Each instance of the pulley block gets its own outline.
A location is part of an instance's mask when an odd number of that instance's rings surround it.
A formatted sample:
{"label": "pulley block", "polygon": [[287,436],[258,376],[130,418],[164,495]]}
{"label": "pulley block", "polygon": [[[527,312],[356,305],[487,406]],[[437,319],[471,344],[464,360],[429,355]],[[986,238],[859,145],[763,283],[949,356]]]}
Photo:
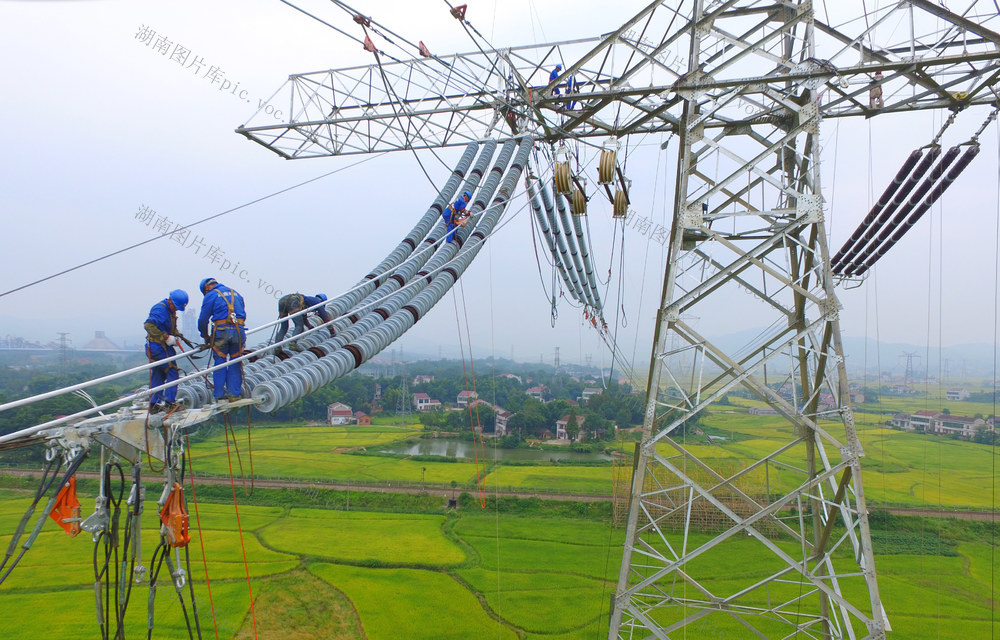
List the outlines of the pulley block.
{"label": "pulley block", "polygon": [[578,189],[574,189],[572,194],[571,203],[571,210],[574,215],[582,215],[586,213],[587,203],[586,197],[582,191]]}
{"label": "pulley block", "polygon": [[564,195],[570,195],[572,191],[572,177],[569,162],[557,162],[555,166],[554,175],[555,188],[558,193]]}
{"label": "pulley block", "polygon": [[616,151],[612,149],[606,149],[601,152],[599,163],[598,172],[599,184],[609,184],[614,181],[616,161]]}

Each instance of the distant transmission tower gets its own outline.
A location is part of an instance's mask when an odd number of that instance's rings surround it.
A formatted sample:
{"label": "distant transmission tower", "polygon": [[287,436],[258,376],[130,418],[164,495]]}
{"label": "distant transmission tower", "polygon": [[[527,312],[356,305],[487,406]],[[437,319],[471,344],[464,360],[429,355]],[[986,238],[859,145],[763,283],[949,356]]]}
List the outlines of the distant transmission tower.
{"label": "distant transmission tower", "polygon": [[558,369],[560,365],[560,349],[559,347],[555,347],[554,354],[554,369]]}
{"label": "distant transmission tower", "polygon": [[374,386],[374,394],[372,402],[371,411],[372,414],[381,411],[381,386],[377,381]]}
{"label": "distant transmission tower", "polygon": [[904,387],[909,387],[915,376],[913,365],[913,361],[920,358],[919,354],[912,352],[905,352],[899,356],[902,358],[906,358],[906,363],[904,377]]}
{"label": "distant transmission tower", "polygon": [[60,361],[63,365],[68,362],[69,345],[69,341],[67,337],[70,333],[62,332],[58,332],[59,338]]}
{"label": "distant transmission tower", "polygon": [[394,423],[403,426],[407,425],[408,416],[410,408],[410,402],[408,388],[408,382],[405,365],[400,361],[399,368],[401,381],[397,398],[397,404]]}

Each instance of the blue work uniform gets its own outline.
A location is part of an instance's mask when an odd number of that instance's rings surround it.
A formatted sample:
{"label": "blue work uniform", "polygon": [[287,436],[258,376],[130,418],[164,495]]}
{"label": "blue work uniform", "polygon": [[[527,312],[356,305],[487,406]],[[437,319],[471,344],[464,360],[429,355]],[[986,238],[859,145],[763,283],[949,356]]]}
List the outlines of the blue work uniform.
{"label": "blue work uniform", "polygon": [[[550,83],[556,80],[561,72],[561,69],[555,67],[550,74],[549,81]],[[553,88],[553,95],[559,95],[560,91],[558,85]]]}
{"label": "blue work uniform", "polygon": [[[246,317],[243,298],[239,293],[221,284],[216,284],[204,296],[198,324],[199,331],[204,341],[212,347],[214,355],[214,364],[219,365],[243,354],[246,340],[244,325]],[[215,370],[213,374],[214,395],[217,400],[226,396],[240,397],[242,393],[242,363]],[[208,324],[212,321],[212,330],[210,335]]]}
{"label": "blue work uniform", "polygon": [[[283,296],[279,301],[279,318],[284,318],[304,309],[313,307],[321,302],[322,298],[295,293]],[[306,314],[301,314],[292,318],[293,326],[292,338],[304,332]],[[284,320],[279,324],[275,342],[280,342],[286,336],[288,329],[288,320]],[[324,323],[330,322],[331,317],[323,304],[312,311],[317,313]]]}
{"label": "blue work uniform", "polygon": [[[170,310],[169,297],[153,305],[144,324],[147,332],[145,351],[150,362],[160,361],[174,356],[177,352],[173,346],[168,346],[165,341],[168,336],[178,336],[176,318],[176,314]],[[178,380],[178,366],[172,361],[150,369],[150,389],[155,389],[150,398],[150,404],[161,404],[164,399],[172,404],[176,398],[178,387],[174,386],[165,389],[158,389],[160,385]]]}
{"label": "blue work uniform", "polygon": [[460,218],[465,209],[467,204],[464,197],[460,197],[455,203],[447,207],[442,214],[442,216],[447,226],[447,235],[446,239],[449,243],[453,242],[457,227],[456,220]]}

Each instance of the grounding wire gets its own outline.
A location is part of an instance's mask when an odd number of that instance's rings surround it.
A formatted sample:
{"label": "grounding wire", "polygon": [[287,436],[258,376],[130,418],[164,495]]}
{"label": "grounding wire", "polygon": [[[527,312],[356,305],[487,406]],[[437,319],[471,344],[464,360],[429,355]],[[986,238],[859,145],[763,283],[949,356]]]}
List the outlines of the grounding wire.
{"label": "grounding wire", "polygon": [[190,229],[203,223],[250,206],[279,195],[359,165],[381,156],[388,152],[381,152],[349,165],[333,170],[234,207],[173,230],[170,234],[160,235],[122,248],[42,278],[0,293],[0,298],[77,270],[90,265],[150,243],[168,237],[174,233]]}

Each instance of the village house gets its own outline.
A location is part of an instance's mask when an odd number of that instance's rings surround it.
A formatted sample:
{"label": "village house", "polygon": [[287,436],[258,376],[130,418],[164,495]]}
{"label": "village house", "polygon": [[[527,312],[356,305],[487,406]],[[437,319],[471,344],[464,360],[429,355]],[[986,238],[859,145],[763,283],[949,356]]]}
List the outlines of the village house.
{"label": "village house", "polygon": [[918,431],[922,432],[930,430],[931,423],[938,412],[929,410],[922,410],[910,415],[908,420],[909,424],[903,427],[904,430],[911,431]]}
{"label": "village house", "polygon": [[907,431],[920,431],[940,435],[955,435],[964,439],[971,439],[979,429],[994,431],[994,424],[981,418],[954,415],[926,410],[922,410],[913,414],[901,413],[895,415],[890,422],[891,425]]}
{"label": "village house", "polygon": [[773,408],[769,406],[755,406],[748,409],[748,413],[751,415],[766,416],[775,416],[779,413]]}
{"label": "village house", "polygon": [[[570,417],[567,413],[556,422],[556,439],[568,439],[567,427],[569,423]],[[576,415],[576,422],[580,430],[576,438],[577,442],[585,438],[585,433],[582,426],[585,420],[585,417],[581,415]]]}
{"label": "village house", "polygon": [[354,414],[354,423],[358,425],[371,425],[371,419],[369,415],[361,411],[355,411]]}
{"label": "village house", "polygon": [[431,382],[435,379],[433,375],[416,375],[413,380],[413,385],[417,385]]}
{"label": "village house", "polygon": [[970,396],[970,392],[966,389],[962,388],[951,388],[946,393],[946,399],[950,401],[961,401],[966,400]]}
{"label": "village house", "polygon": [[353,420],[353,412],[350,406],[343,403],[338,402],[328,405],[327,416],[327,422],[331,425],[344,425],[351,424]]}
{"label": "village house", "polygon": [[588,387],[583,390],[580,399],[583,403],[588,402],[591,397],[595,395],[601,394],[603,390],[599,388]]}
{"label": "village house", "polygon": [[495,423],[495,432],[496,436],[501,437],[508,435],[507,422],[513,415],[513,413],[504,409],[499,407],[495,407],[494,421]]}
{"label": "village house", "polygon": [[456,401],[456,405],[460,408],[467,408],[470,403],[478,399],[478,394],[474,391],[464,390],[459,392]]}
{"label": "village house", "polygon": [[971,439],[975,434],[977,428],[984,426],[986,423],[982,418],[974,418],[963,416],[957,416],[945,414],[938,414],[935,418],[932,428],[934,433],[940,435],[957,435],[965,439]]}
{"label": "village house", "polygon": [[439,400],[430,398],[428,394],[421,392],[413,394],[413,400],[414,406],[417,411],[426,411],[441,407],[441,404]]}
{"label": "village house", "polygon": [[526,394],[531,397],[541,402],[544,402],[544,396],[547,394],[548,390],[547,386],[543,385],[532,387],[526,390]]}

